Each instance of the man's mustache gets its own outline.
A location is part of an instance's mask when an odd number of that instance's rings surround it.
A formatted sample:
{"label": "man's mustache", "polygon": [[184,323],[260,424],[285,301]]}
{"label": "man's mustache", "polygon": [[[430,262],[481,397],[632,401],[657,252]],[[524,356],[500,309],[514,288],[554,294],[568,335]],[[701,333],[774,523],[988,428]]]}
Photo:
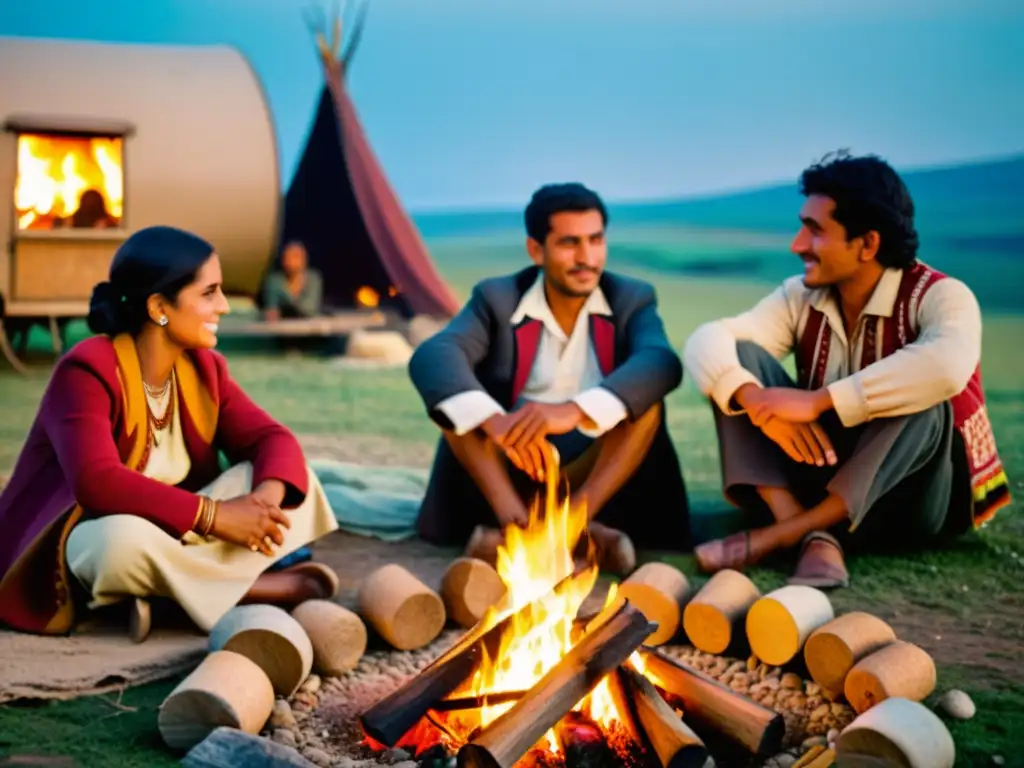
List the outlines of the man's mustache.
{"label": "man's mustache", "polygon": [[569,270],[569,274],[577,274],[588,273],[597,274],[597,270],[593,268],[584,266],[577,266]]}

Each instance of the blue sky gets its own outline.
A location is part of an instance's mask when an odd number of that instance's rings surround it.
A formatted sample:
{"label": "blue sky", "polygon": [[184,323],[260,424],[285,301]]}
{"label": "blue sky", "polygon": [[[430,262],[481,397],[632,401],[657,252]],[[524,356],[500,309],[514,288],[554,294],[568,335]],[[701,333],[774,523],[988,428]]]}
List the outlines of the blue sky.
{"label": "blue sky", "polygon": [[[581,179],[612,199],[638,199],[700,194],[795,178],[804,165],[837,146],[879,153],[906,168],[1024,152],[1024,4],[1016,0],[650,0],[371,0],[370,17],[349,84],[372,142],[401,198],[414,210],[523,203],[535,187],[550,180]],[[291,176],[322,85],[318,65],[302,16],[303,0],[116,0],[84,5],[76,0],[50,0],[43,13],[36,4],[0,0],[0,34],[141,42],[229,43],[247,54],[266,86],[275,118],[285,179]]]}

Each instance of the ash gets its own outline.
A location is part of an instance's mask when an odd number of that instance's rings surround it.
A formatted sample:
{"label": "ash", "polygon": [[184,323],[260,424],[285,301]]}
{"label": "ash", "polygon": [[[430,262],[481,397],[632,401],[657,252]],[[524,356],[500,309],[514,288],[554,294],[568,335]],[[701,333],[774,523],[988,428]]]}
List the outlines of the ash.
{"label": "ash", "polygon": [[[298,750],[307,760],[322,768],[367,768],[390,764],[404,768],[454,768],[455,747],[428,724],[417,730],[415,743],[391,749],[375,749],[365,742],[357,716],[417,674],[460,639],[464,632],[450,629],[425,648],[413,652],[377,651],[366,653],[356,668],[340,677],[322,678],[312,674],[290,700],[278,699],[262,735]],[[719,756],[723,766],[761,766],[765,768],[790,768],[803,753],[816,746],[834,743],[839,731],[854,719],[855,713],[846,703],[830,702],[817,685],[779,667],[769,668],[754,657],[744,660],[706,654],[687,646],[662,646],[662,652],[713,677],[734,690],[782,714],[786,724],[785,751],[759,763],[747,756],[735,763],[736,756]],[[614,728],[606,735],[620,765],[638,768],[652,767],[651,756]],[[545,751],[535,750],[525,755],[516,768],[581,768],[585,766],[568,766]]]}

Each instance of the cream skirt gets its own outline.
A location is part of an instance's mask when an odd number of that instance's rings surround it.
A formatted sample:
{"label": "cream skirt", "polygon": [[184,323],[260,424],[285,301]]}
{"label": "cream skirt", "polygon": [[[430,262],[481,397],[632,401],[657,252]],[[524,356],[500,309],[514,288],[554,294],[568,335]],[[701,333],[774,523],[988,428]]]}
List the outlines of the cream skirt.
{"label": "cream skirt", "polygon": [[[339,527],[320,483],[309,469],[309,491],[302,505],[287,512],[292,528],[282,528],[284,543],[270,556],[210,537],[205,539],[190,532],[180,541],[152,523],[134,515],[113,515],[85,521],[75,526],[67,540],[66,556],[69,569],[91,595],[90,609],[110,605],[131,596],[171,598],[179,604],[202,630],[206,632],[247,593],[259,576],[276,561]],[[231,468],[199,493],[222,500],[250,493],[252,485],[252,465],[241,463]]]}

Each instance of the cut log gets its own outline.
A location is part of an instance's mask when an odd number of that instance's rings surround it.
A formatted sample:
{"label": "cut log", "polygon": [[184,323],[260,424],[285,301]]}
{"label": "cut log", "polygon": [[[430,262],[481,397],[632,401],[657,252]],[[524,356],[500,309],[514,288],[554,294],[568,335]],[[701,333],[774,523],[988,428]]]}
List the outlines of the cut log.
{"label": "cut log", "polygon": [[840,616],[816,629],[805,642],[804,653],[806,666],[814,681],[829,692],[833,700],[842,694],[847,674],[860,659],[896,641],[896,635],[893,629],[881,619],[864,612],[852,612]]}
{"label": "cut log", "polygon": [[187,751],[204,740],[220,726],[226,726],[257,735],[270,716],[275,699],[273,685],[265,672],[255,662],[243,655],[231,651],[219,650],[211,653],[163,700],[158,713],[158,728],[165,743],[173,749]]}
{"label": "cut log", "polygon": [[745,638],[743,623],[750,608],[761,596],[760,590],[747,576],[735,570],[727,569],[718,572],[710,578],[685,607],[683,615],[683,628],[693,646],[706,653],[721,654],[734,645],[735,640]]}
{"label": "cut log", "polygon": [[327,676],[338,676],[355,668],[365,652],[368,640],[367,630],[362,620],[357,614],[334,602],[323,600],[307,600],[294,608],[291,615],[302,626],[310,640],[314,655],[313,665],[318,673]]}
{"label": "cut log", "polygon": [[772,755],[780,752],[785,734],[785,724],[783,716],[734,691],[708,675],[680,664],[656,650],[644,648],[639,652],[643,660],[643,674],[665,692],[681,701],[687,724],[705,739],[713,735],[721,735],[750,752],[759,755]]}
{"label": "cut log", "polygon": [[555,664],[529,691],[518,703],[490,724],[470,742],[460,749],[457,760],[461,768],[510,768],[529,750],[531,746],[563,717],[607,675],[624,661],[654,629],[643,613],[627,602],[615,616],[589,633]]}
{"label": "cut log", "polygon": [[834,618],[834,611],[828,596],[819,589],[803,585],[786,585],[758,599],[746,614],[746,634],[752,652],[767,665],[780,666],[787,663],[802,651],[804,644],[811,633]]}
{"label": "cut log", "polygon": [[887,699],[861,714],[842,731],[836,742],[836,751],[840,765],[868,764],[869,760],[876,760],[879,765],[907,768],[953,768],[956,756],[954,741],[946,726],[938,716],[923,704],[903,698]]}
{"label": "cut log", "polygon": [[286,698],[290,697],[308,676],[313,665],[313,646],[303,627],[282,608],[266,604],[239,605],[227,612],[211,630],[208,640],[209,651],[228,650],[245,656],[260,666],[272,682],[276,693]]}
{"label": "cut log", "polygon": [[424,647],[438,637],[444,626],[446,619],[444,603],[438,594],[424,584],[406,569],[396,564],[390,564],[377,569],[366,577],[360,585],[358,592],[359,612],[388,643],[398,650],[412,650]]}
{"label": "cut log", "polygon": [[444,699],[435,703],[430,709],[439,712],[473,710],[518,701],[525,695],[526,691],[506,691],[485,694],[477,696],[469,696]]}
{"label": "cut log", "polygon": [[637,718],[663,768],[702,768],[707,760],[708,751],[703,742],[684,722],[682,718],[670,707],[651,682],[636,671],[631,664],[627,663],[621,667],[621,675],[631,696]]}
{"label": "cut log", "polygon": [[[478,624],[454,645],[418,674],[373,705],[360,716],[360,723],[365,733],[379,743],[392,747],[436,704],[456,691],[475,673],[483,658],[493,658],[499,653],[502,636],[518,618],[542,607],[547,595],[506,616],[492,626]],[[557,590],[565,583],[579,575],[574,572],[552,590]]]}
{"label": "cut log", "polygon": [[495,569],[488,563],[476,558],[462,557],[453,561],[442,577],[440,594],[444,602],[447,615],[457,624],[465,628],[470,628],[480,621],[488,609],[497,606],[507,593],[507,588]]}
{"label": "cut log", "polygon": [[563,756],[566,768],[614,768],[618,763],[615,753],[611,748],[601,728],[588,717],[578,711],[570,711],[555,725],[554,732]]}
{"label": "cut log", "polygon": [[645,641],[645,645],[654,646],[663,644],[675,636],[681,624],[683,608],[689,591],[689,584],[685,575],[678,569],[666,563],[652,562],[643,565],[617,586],[615,600],[628,600],[645,614],[649,620],[658,624],[658,629]]}
{"label": "cut log", "polygon": [[888,698],[902,698],[920,702],[935,690],[937,679],[936,668],[932,657],[920,647],[905,641],[896,641],[863,658],[854,665],[845,679],[844,692],[847,700],[859,715]]}

